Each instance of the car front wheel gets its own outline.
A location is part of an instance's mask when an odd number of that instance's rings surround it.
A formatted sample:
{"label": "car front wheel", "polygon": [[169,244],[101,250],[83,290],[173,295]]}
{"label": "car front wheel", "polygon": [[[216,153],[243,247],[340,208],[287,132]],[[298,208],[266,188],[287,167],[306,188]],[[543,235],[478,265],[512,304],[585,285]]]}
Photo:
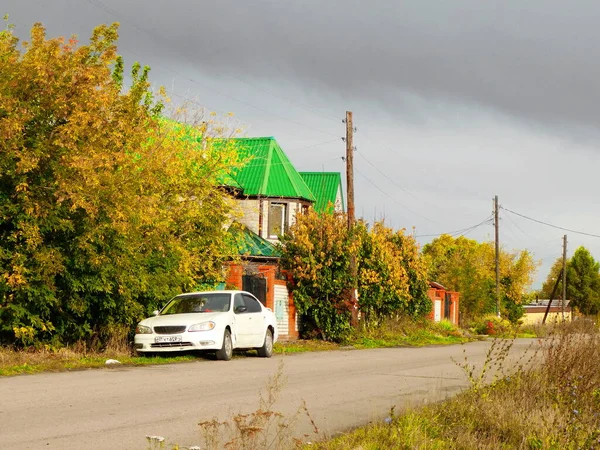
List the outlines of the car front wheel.
{"label": "car front wheel", "polygon": [[232,358],[233,348],[230,331],[229,330],[225,330],[223,341],[222,348],[216,352],[216,356],[218,360],[228,361]]}
{"label": "car front wheel", "polygon": [[272,356],[273,352],[273,335],[271,330],[267,329],[263,346],[258,349],[258,353],[260,357],[270,358]]}

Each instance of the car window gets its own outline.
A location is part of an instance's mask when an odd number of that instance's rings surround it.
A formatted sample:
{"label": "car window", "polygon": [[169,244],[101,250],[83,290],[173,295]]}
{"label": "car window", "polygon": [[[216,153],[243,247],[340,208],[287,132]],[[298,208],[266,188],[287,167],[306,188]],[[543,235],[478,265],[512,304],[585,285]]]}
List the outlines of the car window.
{"label": "car window", "polygon": [[260,304],[256,299],[252,297],[247,295],[243,295],[244,300],[246,308],[248,313],[255,313],[263,311],[260,305]]}
{"label": "car window", "polygon": [[170,301],[161,312],[161,315],[214,312],[224,312],[229,311],[230,305],[231,295],[224,293],[212,293],[208,294],[198,294],[177,296]]}
{"label": "car window", "polygon": [[242,294],[238,294],[240,293],[234,295],[234,311],[237,315],[237,308],[241,306],[245,306],[244,298],[243,298]]}

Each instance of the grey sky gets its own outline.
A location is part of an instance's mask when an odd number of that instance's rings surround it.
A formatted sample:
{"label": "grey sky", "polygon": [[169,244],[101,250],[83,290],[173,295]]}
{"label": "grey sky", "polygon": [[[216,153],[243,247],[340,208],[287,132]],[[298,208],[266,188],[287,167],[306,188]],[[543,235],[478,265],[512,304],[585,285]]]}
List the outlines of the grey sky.
{"label": "grey sky", "polygon": [[[384,216],[393,227],[416,227],[418,235],[463,229],[480,222],[491,213],[491,198],[498,193],[502,206],[565,227],[600,234],[596,184],[600,155],[595,141],[599,138],[600,63],[594,50],[600,48],[599,3],[590,1],[506,1],[456,0],[449,2],[403,1],[219,1],[12,0],[2,6],[23,37],[35,20],[45,23],[51,36],[77,34],[85,39],[95,24],[117,21],[121,23],[120,51],[129,63],[138,60],[152,67],[151,78],[177,96],[192,98],[213,111],[232,111],[247,127],[247,135],[274,135],[300,170],[342,170],[344,124],[340,123],[346,110],[353,110],[358,129],[356,167],[357,212],[369,219]],[[504,213],[501,228],[502,243],[509,249],[529,248],[543,262],[537,285],[560,250],[562,232]],[[600,239],[568,233],[571,249],[584,244],[600,260]],[[479,239],[490,238],[493,227],[483,225],[467,236]]]}

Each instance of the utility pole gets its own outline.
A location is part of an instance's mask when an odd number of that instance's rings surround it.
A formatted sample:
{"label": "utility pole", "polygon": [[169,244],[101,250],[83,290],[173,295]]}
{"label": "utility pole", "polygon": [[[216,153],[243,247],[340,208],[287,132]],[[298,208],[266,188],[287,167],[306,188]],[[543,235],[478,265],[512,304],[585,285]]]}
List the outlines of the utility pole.
{"label": "utility pole", "polygon": [[556,278],[554,286],[550,296],[550,298],[547,306],[545,312],[542,322],[542,325],[546,323],[546,320],[550,310],[552,303],[553,300],[555,296],[558,285],[561,280],[562,275],[563,273],[563,269],[561,269],[561,270],[557,278]]}
{"label": "utility pole", "polygon": [[562,300],[562,319],[564,323],[565,317],[565,308],[567,293],[566,295],[567,279],[566,263],[567,259],[567,235],[563,235],[563,243],[562,276],[563,287]]}
{"label": "utility pole", "polygon": [[[346,128],[346,168],[347,190],[347,209],[348,229],[353,240],[353,228],[355,221],[354,186],[353,165],[353,154],[354,150],[353,141],[353,135],[354,131],[353,122],[353,116],[351,111],[347,111],[345,120]],[[356,256],[351,249],[350,256],[351,286],[349,287],[348,298],[351,311],[351,324],[354,328],[358,326],[358,312],[357,285],[357,271]]]}
{"label": "utility pole", "polygon": [[345,120],[346,126],[346,165],[347,187],[347,207],[348,227],[351,228],[354,223],[355,219],[354,190],[353,163],[353,131],[354,133],[353,125],[352,112],[347,111]]}
{"label": "utility pole", "polygon": [[499,214],[498,197],[497,194],[494,198],[494,213],[495,235],[495,260],[496,282],[496,313],[499,318],[500,316],[500,286],[499,263]]}

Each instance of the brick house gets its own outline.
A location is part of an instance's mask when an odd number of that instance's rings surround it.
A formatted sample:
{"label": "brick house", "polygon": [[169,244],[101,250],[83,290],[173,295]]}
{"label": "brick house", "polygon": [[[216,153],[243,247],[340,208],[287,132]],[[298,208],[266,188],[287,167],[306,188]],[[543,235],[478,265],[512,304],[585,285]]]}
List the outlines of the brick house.
{"label": "brick house", "polygon": [[432,310],[429,316],[430,319],[438,322],[445,319],[456,325],[459,325],[460,316],[459,315],[459,293],[448,290],[442,285],[436,282],[429,281],[429,288],[427,293],[432,302]]}
{"label": "brick house", "polygon": [[288,291],[286,276],[279,269],[279,254],[275,246],[270,242],[262,238],[242,224],[234,223],[229,229],[230,233],[234,235],[241,259],[241,263],[231,263],[226,266],[226,287],[233,287],[253,293],[261,302],[275,313],[278,332],[281,339],[294,339],[298,337],[298,320],[292,296]]}
{"label": "brick house", "polygon": [[227,186],[234,196],[243,215],[239,220],[240,227],[234,226],[229,229],[239,236],[241,263],[227,265],[226,285],[251,292],[275,313],[279,335],[283,339],[298,338],[298,320],[292,296],[287,290],[286,275],[279,270],[279,255],[274,245],[294,222],[297,214],[302,214],[315,204],[316,198],[306,183],[273,137],[259,137],[257,138],[236,138],[231,140],[242,155],[250,158],[247,164],[229,175]]}

